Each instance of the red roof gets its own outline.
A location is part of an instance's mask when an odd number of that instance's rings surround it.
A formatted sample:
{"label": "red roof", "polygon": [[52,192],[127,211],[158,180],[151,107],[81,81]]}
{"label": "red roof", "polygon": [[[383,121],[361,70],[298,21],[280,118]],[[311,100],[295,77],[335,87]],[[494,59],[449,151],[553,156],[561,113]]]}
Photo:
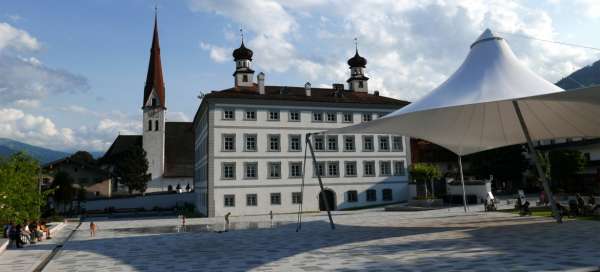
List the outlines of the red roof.
{"label": "red roof", "polygon": [[157,18],[155,14],[155,20],[153,37],[149,63],[146,82],[144,92],[143,106],[145,105],[153,89],[155,89],[158,95],[160,104],[164,109],[166,107],[165,98],[165,91],[160,54],[159,37],[158,33]]}

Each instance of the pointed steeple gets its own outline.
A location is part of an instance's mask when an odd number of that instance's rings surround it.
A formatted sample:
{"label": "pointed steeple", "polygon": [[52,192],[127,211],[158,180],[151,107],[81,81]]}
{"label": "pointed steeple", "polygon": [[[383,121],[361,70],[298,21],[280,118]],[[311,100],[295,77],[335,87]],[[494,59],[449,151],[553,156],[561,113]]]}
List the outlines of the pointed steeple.
{"label": "pointed steeple", "polygon": [[154,90],[158,98],[156,106],[163,108],[166,108],[165,94],[165,90],[162,69],[160,53],[159,39],[157,17],[156,7],[155,10],[154,29],[151,49],[147,75],[144,91],[144,98],[142,107],[148,106],[148,105],[152,106],[152,103],[149,103],[148,100]]}

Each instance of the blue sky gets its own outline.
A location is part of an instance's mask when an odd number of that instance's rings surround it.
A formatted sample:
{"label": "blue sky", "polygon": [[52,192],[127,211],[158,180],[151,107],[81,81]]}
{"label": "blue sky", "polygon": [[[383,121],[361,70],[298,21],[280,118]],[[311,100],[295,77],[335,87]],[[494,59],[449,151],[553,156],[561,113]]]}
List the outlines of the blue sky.
{"label": "blue sky", "polygon": [[[105,150],[119,133],[139,133],[141,126],[141,101],[150,48],[154,4],[159,7],[159,27],[169,120],[191,120],[199,103],[196,97],[200,92],[229,88],[233,85],[231,51],[239,45],[239,27],[244,26],[248,46],[255,51],[254,68],[267,74],[267,85],[302,85],[309,80],[315,86],[329,86],[334,82],[345,82],[348,72],[345,62],[354,51],[353,38],[358,37],[360,53],[368,59],[367,72],[370,78],[370,87],[381,91],[385,95],[407,100],[415,100],[439,84],[459,66],[475,38],[487,27],[497,31],[600,47],[600,37],[597,32],[600,15],[600,2],[588,0],[514,1],[405,1],[401,0],[345,1],[200,0],[162,1],[133,0],[55,1],[22,0],[0,2],[0,136],[61,150]],[[531,68],[549,80],[555,81],[575,70],[600,58],[597,51],[561,46],[518,38],[503,33],[517,55]]]}

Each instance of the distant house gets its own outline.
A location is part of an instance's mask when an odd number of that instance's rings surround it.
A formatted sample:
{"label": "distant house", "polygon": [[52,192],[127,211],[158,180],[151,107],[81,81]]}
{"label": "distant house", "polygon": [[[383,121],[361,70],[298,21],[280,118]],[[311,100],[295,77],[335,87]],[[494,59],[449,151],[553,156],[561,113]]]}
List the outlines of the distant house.
{"label": "distant house", "polygon": [[89,199],[111,197],[112,195],[112,180],[108,172],[102,169],[98,166],[77,160],[70,157],[66,157],[61,159],[53,161],[43,165],[44,174],[42,178],[43,180],[43,185],[48,186],[52,184],[54,175],[58,172],[66,172],[74,181],[74,186],[78,188],[83,188],[87,193],[86,197]]}

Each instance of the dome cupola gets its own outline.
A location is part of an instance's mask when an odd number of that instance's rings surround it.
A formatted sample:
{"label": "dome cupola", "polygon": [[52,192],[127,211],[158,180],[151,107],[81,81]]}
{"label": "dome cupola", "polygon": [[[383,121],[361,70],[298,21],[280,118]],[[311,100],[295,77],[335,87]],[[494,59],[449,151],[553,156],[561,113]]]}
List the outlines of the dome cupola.
{"label": "dome cupola", "polygon": [[245,45],[243,41],[242,40],[241,46],[233,51],[233,56],[235,61],[242,60],[252,60],[253,52],[253,51],[245,47]]}
{"label": "dome cupola", "polygon": [[360,56],[357,50],[356,49],[355,55],[347,61],[348,65],[351,67],[359,67],[366,68],[367,61],[364,57]]}

